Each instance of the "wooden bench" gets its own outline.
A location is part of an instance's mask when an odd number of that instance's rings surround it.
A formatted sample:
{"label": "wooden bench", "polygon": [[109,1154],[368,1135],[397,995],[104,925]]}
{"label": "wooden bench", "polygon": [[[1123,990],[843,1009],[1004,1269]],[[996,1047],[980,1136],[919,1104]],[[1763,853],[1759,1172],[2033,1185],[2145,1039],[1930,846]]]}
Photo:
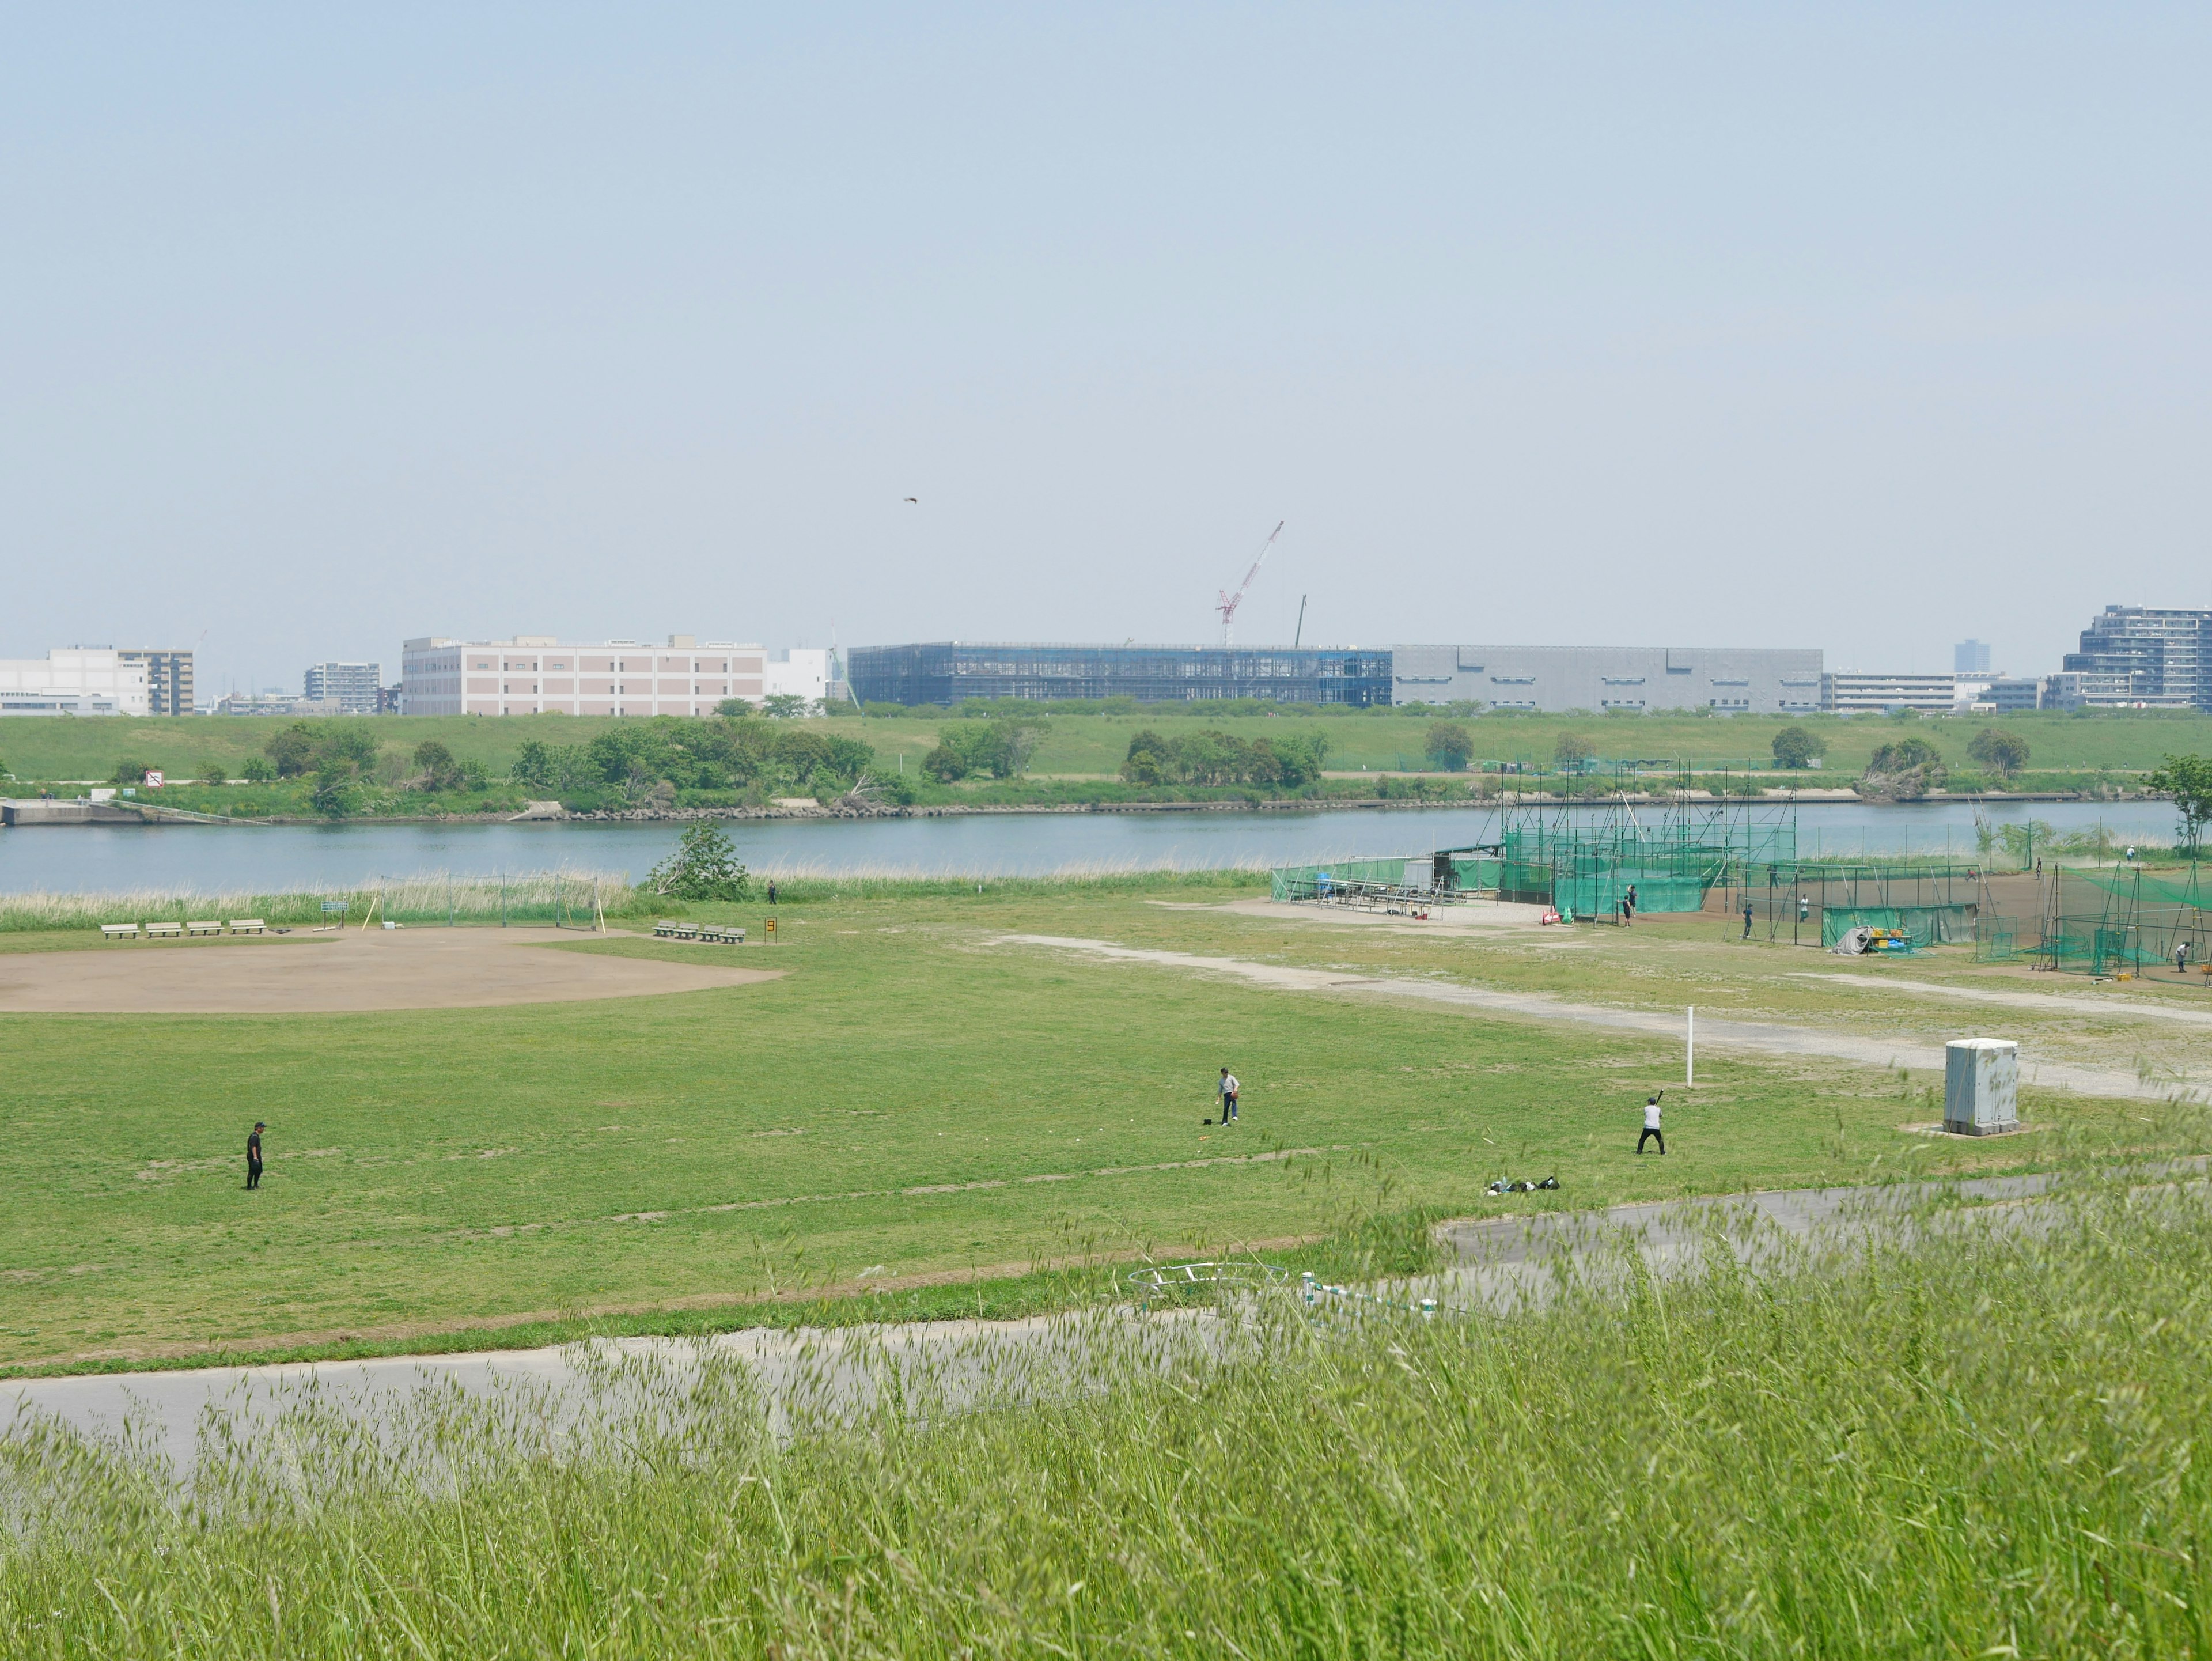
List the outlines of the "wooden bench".
{"label": "wooden bench", "polygon": [[198,937],[221,934],[222,928],[222,922],[215,920],[186,921],[185,927],[189,936]]}
{"label": "wooden bench", "polygon": [[100,924],[100,931],[105,940],[125,940],[138,939],[139,928],[136,922]]}
{"label": "wooden bench", "polygon": [[173,922],[154,922],[146,924],[144,932],[148,938],[181,938],[184,933],[183,923]]}
{"label": "wooden bench", "polygon": [[263,920],[257,919],[234,920],[230,921],[229,927],[232,934],[259,934],[264,932],[265,925]]}

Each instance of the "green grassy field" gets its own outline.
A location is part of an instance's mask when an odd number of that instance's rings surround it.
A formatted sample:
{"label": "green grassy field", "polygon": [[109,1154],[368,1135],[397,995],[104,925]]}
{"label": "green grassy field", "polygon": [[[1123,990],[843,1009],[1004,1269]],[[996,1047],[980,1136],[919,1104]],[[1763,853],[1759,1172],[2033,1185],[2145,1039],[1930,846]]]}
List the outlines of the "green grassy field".
{"label": "green grassy field", "polygon": [[2030,1212],[1930,1213],[1930,1244],[1794,1256],[1749,1278],[1722,1251],[1695,1277],[1568,1289],[1556,1305],[1504,1319],[1314,1323],[1289,1299],[1205,1342],[1103,1324],[1004,1377],[1004,1401],[943,1411],[925,1379],[891,1405],[807,1421],[779,1437],[741,1366],[615,1371],[580,1434],[529,1396],[428,1396],[368,1425],[302,1402],[279,1424],[213,1436],[189,1483],[147,1458],[30,1427],[0,1439],[0,1648],[10,1656],[823,1658],[1000,1655],[1291,1658],[2205,1655],[2212,1487],[2203,1478],[2212,1225],[2199,1184],[2134,1188],[2076,1158],[2063,1198]]}
{"label": "green grassy field", "polygon": [[[1930,739],[1951,764],[1966,766],[1967,743],[1984,725],[2002,725],[2027,739],[2035,771],[2133,771],[2154,767],[2166,752],[2212,753],[2212,717],[2164,712],[2102,711],[2077,715],[2052,713],[1919,720],[1805,718],[1828,743],[1826,772],[1839,782],[1859,774],[1875,748],[1906,731]],[[1199,705],[1150,706],[1136,715],[1054,715],[1031,766],[1035,774],[1113,775],[1139,727],[1213,723],[1250,736],[1300,731],[1310,721],[1327,730],[1332,770],[1421,769],[1425,732],[1435,713],[1413,707],[1365,712],[1226,714]],[[161,768],[179,777],[198,776],[213,763],[232,777],[287,721],[260,718],[163,718],[12,721],[0,736],[0,760],[21,780],[106,780],[124,759]],[[1586,736],[1600,757],[1686,760],[1699,765],[1771,761],[1771,738],[1785,721],[1778,718],[1616,717],[1486,714],[1472,721],[1478,760],[1547,762],[1561,732]],[[502,777],[527,738],[554,745],[583,742],[612,718],[520,715],[494,720],[465,717],[362,717],[385,745],[409,751],[427,738],[444,742],[461,761],[477,760]],[[872,744],[883,771],[915,770],[948,716],[920,714],[909,718],[837,717],[816,725]]]}
{"label": "green grassy field", "polygon": [[[1899,1127],[1938,1116],[1927,1079],[1813,1060],[1705,1060],[1696,1095],[1670,1108],[1668,1159],[1632,1154],[1642,1095],[1680,1076],[1673,1041],[1271,990],[1145,964],[1096,963],[993,940],[1016,931],[1545,990],[1640,1007],[1789,1016],[1869,1031],[1943,1036],[1990,1023],[1881,982],[1883,974],[2004,976],[1942,955],[1875,967],[1850,991],[1797,975],[1838,965],[1820,952],[1731,946],[1717,918],[1656,919],[1633,930],[1451,938],[1263,920],[1208,908],[1250,891],[1187,880],[960,891],[914,888],[787,904],[776,946],[746,946],[743,961],[787,970],[778,982],[678,996],[444,1012],[250,1017],[46,1015],[0,1017],[10,1065],[0,1077],[9,1205],[0,1214],[0,1366],[99,1365],[193,1355],[465,1345],[501,1323],[524,1335],[748,1322],[744,1300],[875,1287],[854,1312],[1006,1310],[1097,1294],[1134,1252],[1178,1259],[1345,1232],[1370,1219],[1486,1211],[1492,1177],[1559,1174],[1558,1206],[1826,1182],[2038,1159],[2034,1140],[1941,1145]],[[2199,1036],[2070,1013],[2003,1012],[2004,1026],[2110,1062],[2117,1051],[2182,1074],[2203,1062]],[[2031,1093],[2030,1116],[2128,1130],[2128,1110]],[[1246,1079],[1245,1123],[1233,1133],[1203,1125],[1220,1064]],[[270,1123],[266,1185],[245,1194],[240,1147],[254,1118]],[[684,956],[708,949],[626,938],[549,949]],[[6,952],[80,946],[82,934],[7,936]],[[221,947],[179,960],[213,973]]]}

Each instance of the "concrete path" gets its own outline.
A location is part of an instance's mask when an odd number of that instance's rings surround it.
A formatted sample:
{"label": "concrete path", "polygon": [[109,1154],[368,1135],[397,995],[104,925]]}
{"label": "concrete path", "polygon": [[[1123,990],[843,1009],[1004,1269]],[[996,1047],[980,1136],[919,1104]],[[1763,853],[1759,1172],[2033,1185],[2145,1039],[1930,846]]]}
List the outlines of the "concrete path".
{"label": "concrete path", "polygon": [[[190,1469],[201,1424],[227,1416],[272,1432],[286,1409],[313,1402],[370,1421],[449,1390],[484,1396],[503,1390],[538,1391],[565,1421],[634,1400],[610,1385],[610,1372],[625,1362],[652,1364],[681,1376],[707,1355],[740,1362],[752,1372],[780,1426],[805,1405],[841,1414],[859,1410],[891,1373],[910,1383],[925,1371],[956,1402],[1023,1385],[1024,1372],[1043,1361],[1057,1384],[1079,1383],[1102,1325],[1136,1337],[1156,1360],[1178,1342],[1218,1342],[1212,1311],[1122,1309],[1001,1323],[958,1321],[795,1331],[756,1329],[702,1341],[645,1338],[597,1341],[558,1348],[420,1357],[58,1378],[0,1384],[0,1413],[47,1416],[93,1436],[117,1437],[126,1425],[180,1471]],[[1317,1314],[1377,1312],[1399,1319],[1422,1297],[1445,1309],[1500,1313],[1541,1305],[1557,1286],[1555,1269],[1568,1263],[1604,1275],[1620,1263],[1624,1244],[1662,1279],[1693,1272],[1715,1228],[1726,1227],[1738,1258],[1754,1264],[1774,1258],[1786,1242],[1846,1244],[1851,1229],[1893,1219],[1934,1196],[2014,1208],[2050,1192],[2053,1178],[2033,1176],[1775,1192],[1625,1205],[1600,1212],[1519,1214],[1442,1224],[1437,1237],[1460,1261],[1441,1274],[1372,1289],[1329,1288],[1318,1299]],[[2195,1159],[2166,1169],[2201,1173],[2207,1161]]]}
{"label": "concrete path", "polygon": [[1960,986],[1906,979],[1838,973],[1791,971],[1790,978],[1814,980],[1863,989],[1902,991],[2033,1010],[2079,1013],[2114,1019],[2169,1022],[2212,1027],[2212,1009],[2187,1009],[2157,1002],[2131,1001],[2123,994],[2102,997]]}
{"label": "concrete path", "polygon": [[[992,944],[1033,946],[1198,972],[1219,973],[1273,989],[1385,997],[1435,1004],[1455,1010],[1631,1031],[1680,1040],[1685,1033],[1681,1014],[1587,1004],[1540,993],[1504,991],[1451,982],[1370,977],[1160,950],[1134,948],[1078,937],[1018,934],[997,937]],[[1700,1014],[1696,1028],[1699,1048],[1840,1059],[1870,1067],[1942,1072],[1946,1056],[1940,1044],[1863,1036],[1831,1029],[1735,1019]],[[2089,1095],[2162,1101],[2175,1094],[2197,1098],[2203,1092],[2142,1080],[2132,1074],[2038,1059],[2027,1042],[2021,1057],[2023,1083]]]}

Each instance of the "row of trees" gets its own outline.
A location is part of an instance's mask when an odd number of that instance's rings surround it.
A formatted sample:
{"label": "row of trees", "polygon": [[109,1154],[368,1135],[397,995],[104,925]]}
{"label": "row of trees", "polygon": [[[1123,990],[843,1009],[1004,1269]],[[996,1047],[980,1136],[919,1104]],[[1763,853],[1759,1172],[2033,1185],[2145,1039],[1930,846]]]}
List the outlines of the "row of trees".
{"label": "row of trees", "polygon": [[932,776],[948,782],[972,776],[1011,779],[1023,776],[1042,736],[1044,721],[1034,716],[1009,715],[988,721],[951,724],[940,729],[938,744],[922,757],[921,769]]}
{"label": "row of trees", "polygon": [[1325,733],[1246,739],[1220,729],[1208,729],[1170,738],[1147,728],[1133,736],[1120,775],[1133,784],[1258,785],[1297,789],[1318,782],[1329,745]]}
{"label": "row of trees", "polygon": [[510,770],[515,782],[554,796],[617,788],[635,790],[665,782],[673,788],[726,789],[761,783],[782,783],[799,788],[851,786],[873,762],[873,748],[862,740],[825,734],[816,730],[752,717],[696,721],[665,716],[608,727],[581,745],[550,745],[536,739],[525,740]]}

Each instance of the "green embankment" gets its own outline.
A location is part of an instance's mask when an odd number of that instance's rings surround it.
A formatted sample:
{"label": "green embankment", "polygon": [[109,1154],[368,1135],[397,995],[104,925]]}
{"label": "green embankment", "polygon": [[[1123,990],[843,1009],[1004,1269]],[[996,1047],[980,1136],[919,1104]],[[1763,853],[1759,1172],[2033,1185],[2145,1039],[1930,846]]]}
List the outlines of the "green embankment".
{"label": "green embankment", "polygon": [[[1943,1032],[1958,1010],[1920,1011],[1789,977],[1833,959],[1723,945],[1724,920],[1689,917],[1636,929],[1598,954],[1556,951],[1551,931],[1488,941],[1279,923],[1188,905],[1248,896],[1249,885],[1164,879],[970,891],[817,884],[788,897],[771,947],[758,906],[693,909],[753,927],[741,950],[627,940],[570,946],[781,968],[779,981],[681,995],[465,1010],[250,1016],[17,1015],[0,1018],[7,1206],[0,1219],[0,1365],[246,1352],[481,1342],[485,1323],[526,1322],[531,1333],[587,1329],[590,1312],[646,1311],[633,1324],[743,1323],[744,1311],[671,1317],[671,1307],[878,1278],[909,1287],[862,1305],[901,1313],[979,1305],[913,1282],[1143,1252],[1174,1259],[1335,1231],[1353,1203],[1416,1214],[1484,1208],[1492,1177],[1559,1174],[1555,1205],[1817,1183],[2039,1155],[2034,1138],[1940,1146],[1898,1127],[1937,1116],[1927,1080],[1815,1060],[1710,1058],[1661,1163],[1632,1152],[1643,1093],[1680,1075],[1680,1044],[1668,1037],[1473,1019],[1430,1007],[1322,998],[994,942],[1010,932],[1097,937],[1176,950],[1451,977],[1570,995],[1858,1021],[1881,1033]],[[211,975],[226,951],[323,952],[326,944],[252,942],[88,948],[131,954],[131,973]],[[1203,1124],[1220,1065],[1248,1080],[1244,1124],[1232,1135]],[[270,1121],[270,1177],[258,1196],[241,1191],[239,1147],[255,1117]],[[2164,1068],[2168,1034],[2065,1022]],[[2036,1094],[2069,1123],[2132,1123],[2080,1099]],[[86,944],[83,932],[4,937],[8,952]]]}
{"label": "green embankment", "polygon": [[11,1655],[586,1656],[618,1661],[744,1657],[2202,1656],[2212,1489],[2197,1468],[2208,1433],[2212,1218],[2195,1189],[2135,1190],[2081,1159],[2067,1201],[1923,1219],[1929,1244],[1772,1263],[1750,1279],[1714,1239],[1704,1276],[1568,1293],[1549,1308],[1504,1319],[1316,1321],[1284,1303],[1216,1334],[1103,1323],[1001,1374],[995,1411],[943,1411],[926,1379],[871,1411],[835,1407],[779,1434],[740,1364],[611,1372],[581,1433],[525,1394],[472,1406],[456,1392],[364,1426],[326,1409],[211,1440],[185,1494],[151,1459],[88,1448],[64,1433],[19,1432],[0,1470],[0,1646]]}
{"label": "green embankment", "polygon": [[[1470,719],[1477,760],[1548,764],[1562,732],[1586,737],[1598,756],[1686,761],[1702,767],[1771,762],[1771,739],[1783,725],[1804,724],[1827,742],[1826,778],[1840,782],[1861,772],[1876,747],[1907,733],[1931,739],[1951,765],[1968,767],[1967,744],[1984,725],[2003,726],[2028,741],[2034,773],[2133,772],[2154,767],[2166,752],[2212,752],[2212,717],[2164,712],[2100,711],[2081,715],[2040,712],[1999,717],[1802,719],[1480,715]],[[1247,738],[1325,730],[1331,770],[1423,769],[1425,729],[1437,714],[1413,707],[1372,712],[1226,713],[1201,705],[1150,706],[1133,715],[1054,715],[1030,765],[1033,775],[1113,776],[1136,730],[1215,724]],[[213,764],[233,777],[289,722],[264,718],[16,721],[0,729],[0,758],[21,780],[106,780],[122,761],[137,761],[180,776],[199,776]],[[443,742],[461,762],[477,760],[502,781],[525,739],[575,745],[615,722],[610,717],[360,717],[386,746],[408,751],[427,739]],[[934,714],[885,719],[840,716],[809,724],[872,744],[881,771],[914,775],[950,716]]]}

